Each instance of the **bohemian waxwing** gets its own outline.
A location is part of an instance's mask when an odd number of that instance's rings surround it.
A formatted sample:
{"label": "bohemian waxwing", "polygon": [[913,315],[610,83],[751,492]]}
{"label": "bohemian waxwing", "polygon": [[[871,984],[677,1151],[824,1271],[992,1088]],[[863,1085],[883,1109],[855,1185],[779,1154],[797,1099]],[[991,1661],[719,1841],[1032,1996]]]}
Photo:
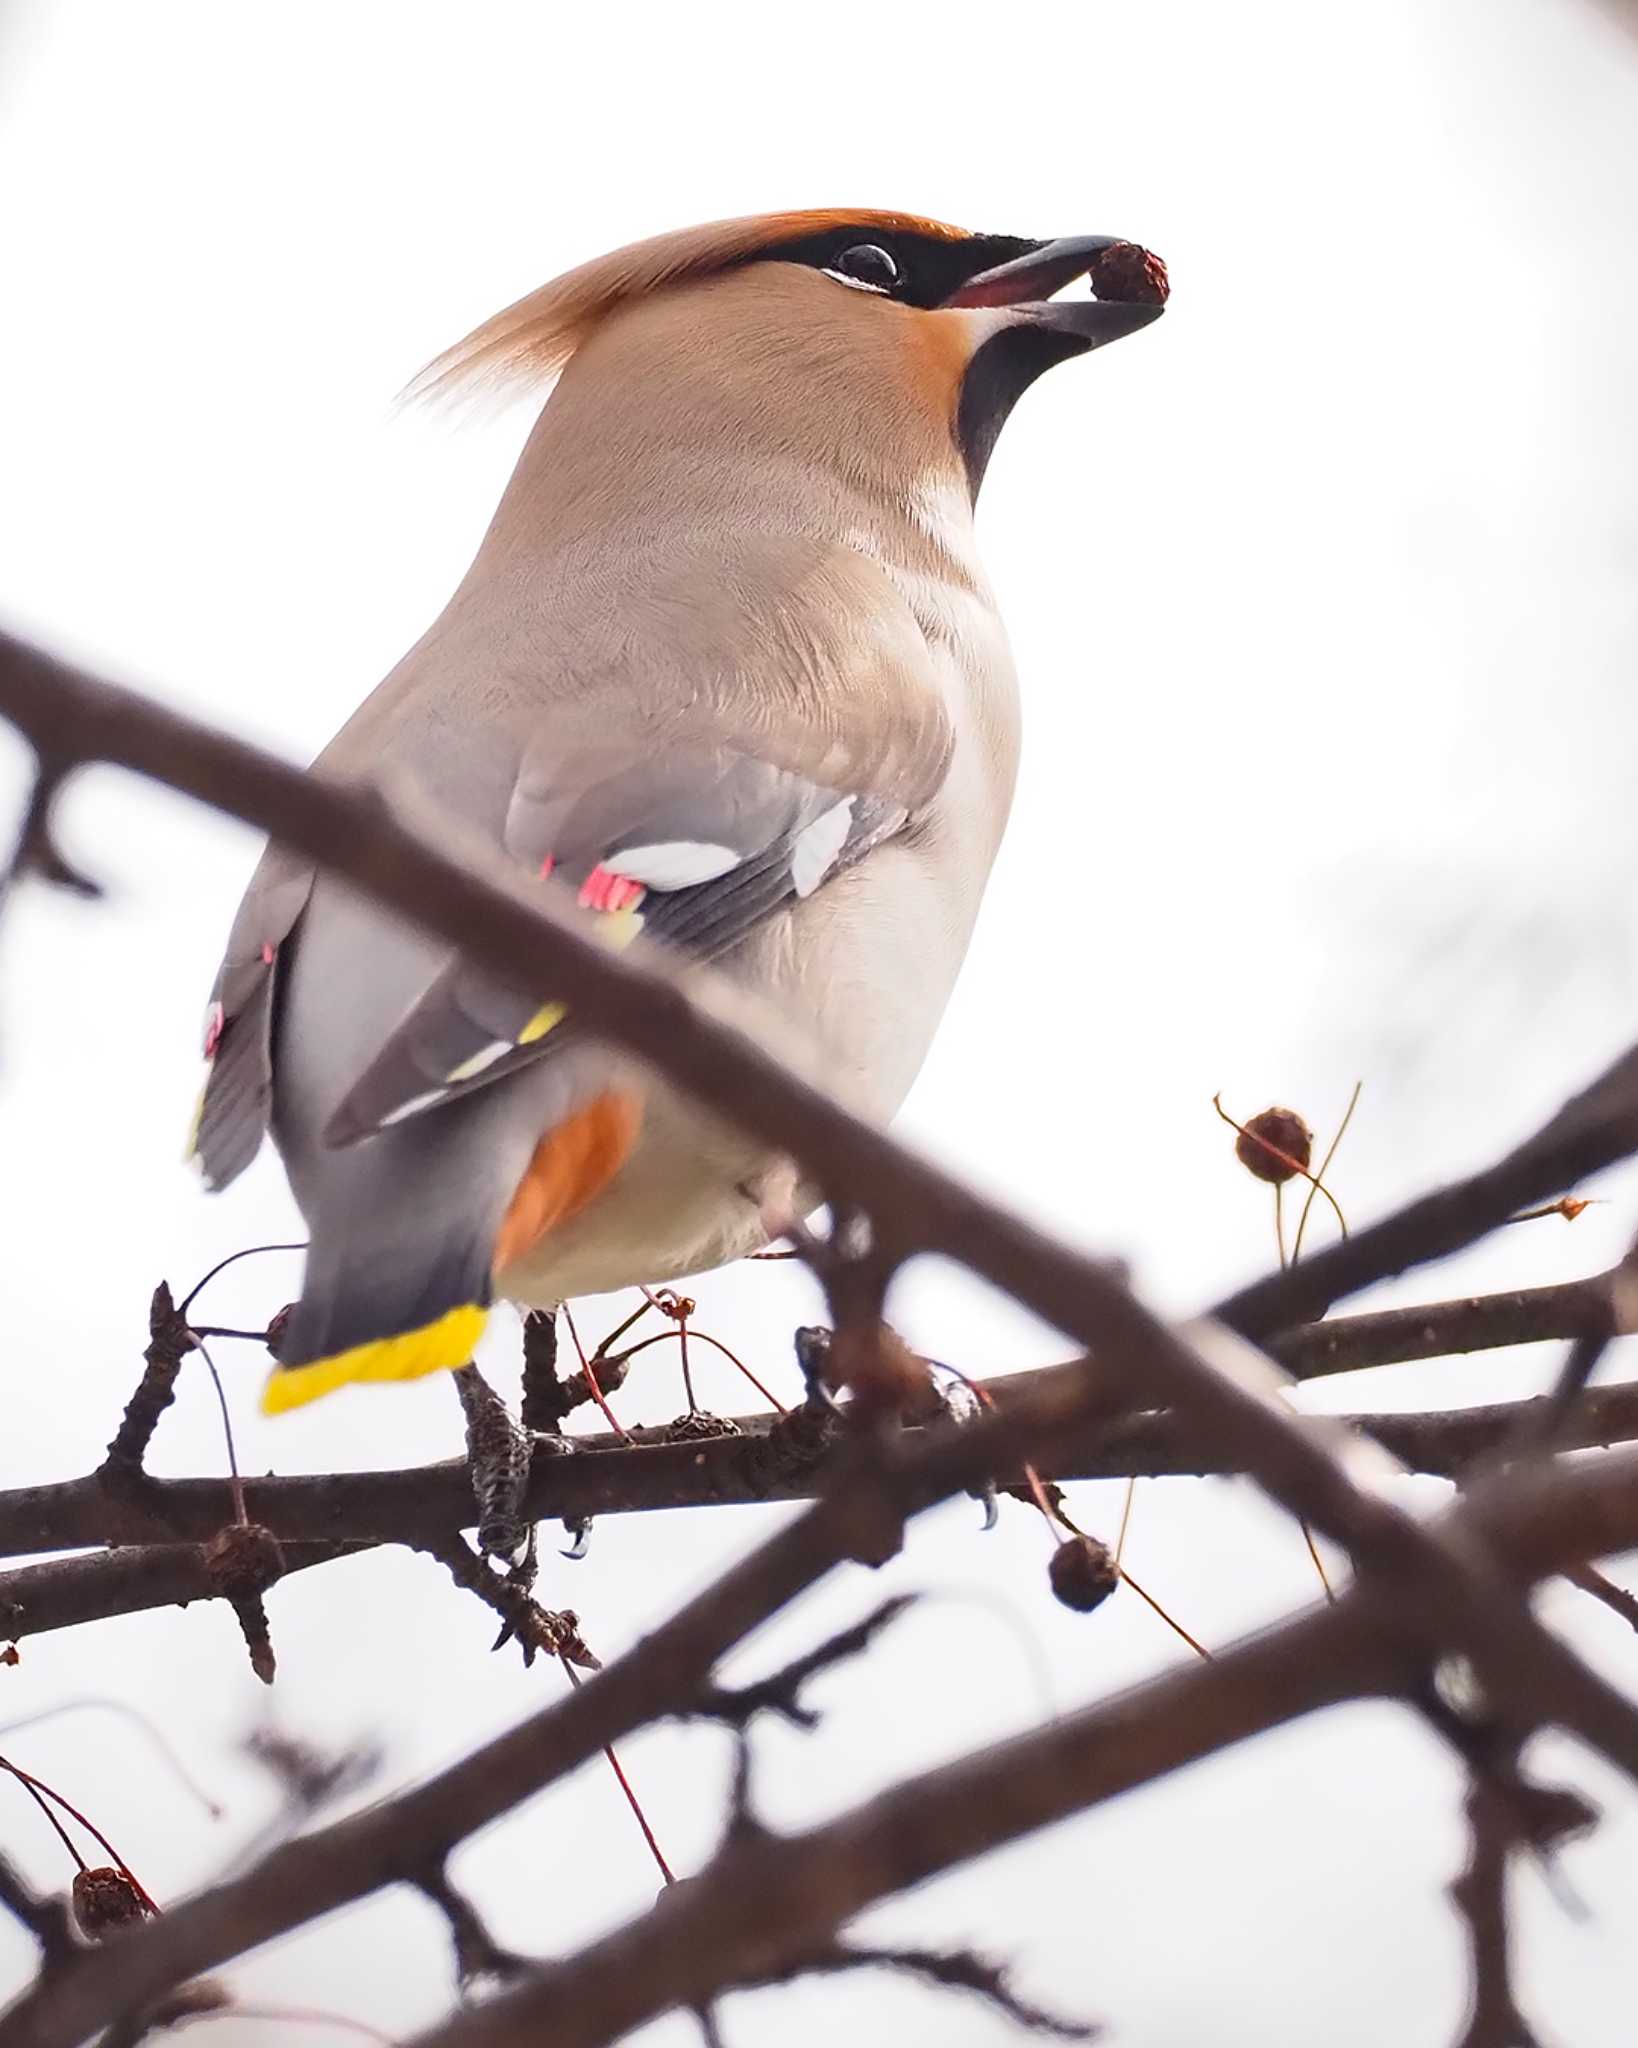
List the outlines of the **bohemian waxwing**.
{"label": "bohemian waxwing", "polygon": [[[903,214],[830,210],[737,219],[649,240],[585,265],[498,314],[423,373],[433,394],[558,377],[468,573],[442,614],[319,757],[327,776],[404,779],[536,875],[565,883],[610,944],[644,934],[716,967],[792,1023],[855,1104],[888,1116],[917,1073],[963,958],[1013,794],[1018,737],[1016,684],[1003,629],[974,549],[973,501],[998,432],[1019,394],[1049,365],[1136,331],[1161,312],[1157,303],[1047,302],[1114,245],[1105,236],[1049,241],[973,233]],[[498,981],[275,846],[250,881],[213,994],[196,1150],[208,1185],[222,1188],[249,1163],[269,1126],[312,1234],[304,1281],[263,1406],[282,1411],[351,1381],[407,1378],[469,1360],[495,1293],[531,1306],[710,1269],[763,1243],[767,1151],[575,1031],[571,1014]]]}

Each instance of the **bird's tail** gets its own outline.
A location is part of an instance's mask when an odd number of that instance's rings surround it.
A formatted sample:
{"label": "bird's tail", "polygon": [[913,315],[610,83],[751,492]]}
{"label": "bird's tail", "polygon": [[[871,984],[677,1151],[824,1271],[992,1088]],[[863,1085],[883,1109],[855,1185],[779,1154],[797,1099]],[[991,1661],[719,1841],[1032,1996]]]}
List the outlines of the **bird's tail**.
{"label": "bird's tail", "polygon": [[[634,1093],[607,1089],[556,1123],[537,1142],[519,1176],[493,1195],[470,1180],[458,1208],[452,1200],[455,1145],[415,1161],[387,1157],[412,1137],[408,1124],[334,1160],[330,1185],[310,1214],[312,1236],[302,1295],[278,1341],[278,1365],[263,1390],[263,1412],[281,1413],[353,1383],[405,1380],[468,1363],[486,1324],[496,1274],[588,1203],[609,1181],[633,1148],[641,1125],[641,1102]],[[472,1108],[457,1102],[431,1115],[471,1120]]]}
{"label": "bird's tail", "polygon": [[491,1243],[470,1234],[418,1244],[361,1228],[356,1218],[329,1229],[323,1216],[317,1218],[302,1293],[278,1342],[278,1365],[267,1381],[262,1398],[263,1413],[284,1413],[351,1383],[405,1380],[468,1363],[485,1326],[492,1298]]}

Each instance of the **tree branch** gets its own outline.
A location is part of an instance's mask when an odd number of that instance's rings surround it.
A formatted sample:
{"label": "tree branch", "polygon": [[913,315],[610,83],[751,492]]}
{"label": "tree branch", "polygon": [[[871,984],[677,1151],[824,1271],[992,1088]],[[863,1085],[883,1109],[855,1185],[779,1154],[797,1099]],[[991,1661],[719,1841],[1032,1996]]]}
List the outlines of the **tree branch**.
{"label": "tree branch", "polygon": [[[1262,1635],[994,1747],[907,1781],[835,1820],[798,1837],[732,1836],[705,1871],[662,1897],[655,1908],[563,1963],[547,1966],[480,2011],[461,2015],[419,2037],[410,2048],[519,2048],[548,2034],[555,2048],[597,2048],[673,2008],[704,2005],[736,1985],[766,1981],[873,1903],[1067,1815],[1105,1801],[1247,1737],[1343,1699],[1402,1692],[1418,1682],[1418,1661],[1397,1630],[1393,1597],[1364,1582],[1338,1600]],[[1638,1525],[1638,1453],[1623,1452],[1592,1465],[1565,1465],[1514,1490],[1487,1490],[1441,1518],[1446,1533],[1463,1528],[1504,1557],[1511,1573],[1561,1568],[1589,1538],[1618,1547]]]}
{"label": "tree branch", "polygon": [[941,1988],[965,1991],[982,1999],[1023,2030],[1063,2040],[1090,2040],[1100,2032],[1096,2026],[1055,2015],[1027,2001],[1011,1988],[1005,1968],[987,1961],[970,1950],[878,1947],[850,1943],[835,1945],[812,1956],[782,1975],[780,1981],[802,1974],[839,1974],[863,1968],[887,1969]]}
{"label": "tree branch", "polygon": [[4,1854],[0,1852],[0,1907],[7,1911],[34,1937],[40,1948],[43,1969],[50,1971],[78,1952],[81,1945],[75,1933],[67,1900],[61,1896],[45,1897],[35,1892]]}
{"label": "tree branch", "polygon": [[[82,1480],[0,1496],[0,1549],[105,1541],[121,1548],[0,1572],[0,1637],[19,1639],[112,1616],[212,1598],[212,1585],[194,1543],[150,1540],[156,1520],[172,1534],[220,1527],[222,1481],[145,1479],[141,1509],[103,1500],[95,1473]],[[527,1499],[528,1513],[541,1519],[813,1498],[834,1468],[835,1446],[824,1460],[785,1466],[763,1455],[782,1418],[764,1413],[735,1418],[740,1433],[678,1445],[654,1441],[665,1432],[633,1429],[634,1447],[609,1434],[573,1439],[574,1455],[539,1453]],[[390,1542],[434,1550],[476,1515],[465,1466],[451,1463],[389,1471],[247,1480],[247,1510],[282,1541],[288,1574]],[[1059,1483],[1126,1477],[1222,1476],[1238,1470],[1222,1449],[1171,1411],[1153,1411],[1070,1427],[1033,1461],[1042,1475]],[[1506,1441],[1533,1403],[1505,1402],[1441,1411],[1361,1413],[1338,1418],[1343,1426],[1373,1437],[1410,1470],[1451,1478]],[[1602,1447],[1638,1440],[1638,1382],[1591,1390],[1572,1410],[1557,1439],[1560,1450]],[[983,1383],[1002,1411],[1029,1390],[1035,1371]],[[1023,1481],[1021,1461],[995,1474],[1002,1486]],[[299,1533],[319,1526],[350,1533],[324,1542]]]}
{"label": "tree branch", "polygon": [[[566,1519],[650,1509],[811,1498],[834,1444],[835,1430],[822,1418],[800,1409],[784,1418],[766,1412],[732,1418],[738,1435],[675,1442],[666,1427],[569,1437],[573,1458],[537,1452],[525,1506],[536,1519]],[[1618,1268],[1577,1281],[1300,1325],[1274,1341],[1271,1352],[1298,1379],[1507,1345],[1572,1338],[1600,1327],[1629,1334],[1638,1289],[1617,1286],[1626,1270]],[[475,1513],[466,1466],[453,1462],[429,1467],[248,1480],[247,1511],[287,1544],[409,1542],[471,1525]],[[0,1556],[107,1545],[168,1545],[209,1540],[229,1507],[224,1479],[156,1480],[111,1485],[107,1468],[78,1479],[0,1492]],[[1090,1427],[1060,1449],[1050,1471],[1059,1480],[1231,1472],[1218,1444],[1172,1411],[1150,1410]],[[1495,1442],[1528,1405],[1514,1402],[1419,1414],[1357,1414],[1345,1420],[1381,1441],[1411,1469],[1445,1473]],[[1621,1386],[1597,1391],[1573,1410],[1562,1447],[1603,1445],[1638,1435],[1637,1397]],[[986,1398],[1003,1407],[1029,1390],[1034,1370],[977,1382]],[[5,1578],[0,1577],[0,1631],[4,1622]],[[183,1589],[158,1600],[202,1597]]]}
{"label": "tree branch", "polygon": [[[125,2010],[147,2005],[180,1982],[390,1882],[417,1882],[452,1846],[645,1722],[676,1709],[707,1685],[712,1667],[731,1646],[848,1555],[881,1555],[902,1500],[925,1505],[963,1489],[1005,1443],[1010,1455],[1049,1439],[1059,1410],[1038,1395],[1028,1417],[998,1415],[929,1436],[898,1462],[858,1464],[845,1482],[583,1686],[411,1791],[281,1847],[242,1876],[197,1897],[26,1992],[0,2021],[0,2048],[69,2048]],[[1360,1583],[1320,1610],[1040,1731],[1043,1743],[1067,1742],[1074,1758],[1050,1817],[1130,1788],[1246,1735],[1340,1698],[1400,1690],[1420,1674],[1422,1659],[1397,1630],[1396,1600]],[[1521,1581],[1638,1544],[1638,1450],[1622,1449],[1597,1460],[1555,1460],[1504,1489],[1482,1485],[1442,1522],[1481,1537]],[[779,1926],[760,1912],[755,1873],[745,1944],[713,1951],[701,1928],[725,1908],[721,1885],[708,1885],[704,1922],[690,1920],[680,1947],[701,1949],[723,1981],[769,1968]],[[1050,1747],[1021,1802],[1007,1793],[1004,1763],[976,1795],[961,1775],[955,1804],[978,1799],[990,1834],[967,1854],[1027,1831],[1063,1758]],[[654,1980],[655,2010],[710,2001],[669,1936],[636,1976]],[[804,1912],[786,1932],[819,1941],[868,1900],[828,1889],[836,1865],[847,1866],[854,1816],[830,1837],[815,1880],[842,1903],[828,1927]],[[879,1816],[886,1839],[912,1844],[923,1792],[900,1787]],[[629,1944],[611,1973],[602,1946],[592,1952],[596,1985],[632,1974]],[[874,1836],[866,1890],[896,1881]],[[554,2010],[553,2044],[606,2036],[562,2033]],[[778,1896],[802,1886],[781,1866]],[[695,1880],[666,1895],[693,1898],[705,1880]],[[794,1855],[815,1837],[784,1841]]]}
{"label": "tree branch", "polygon": [[[51,1561],[0,1574],[0,1636],[16,1639],[116,1616],[221,1597],[200,1547],[194,1544],[149,1544]],[[284,1546],[286,1576],[372,1547],[363,1542],[296,1543]]]}

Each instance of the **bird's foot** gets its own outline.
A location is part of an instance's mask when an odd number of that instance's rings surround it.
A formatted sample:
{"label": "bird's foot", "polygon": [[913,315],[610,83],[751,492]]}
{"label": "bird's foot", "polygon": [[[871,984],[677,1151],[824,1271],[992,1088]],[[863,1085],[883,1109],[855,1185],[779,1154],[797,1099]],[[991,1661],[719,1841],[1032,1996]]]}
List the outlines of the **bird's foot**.
{"label": "bird's foot", "polygon": [[480,1552],[516,1572],[527,1569],[529,1584],[534,1576],[534,1529],[524,1510],[535,1439],[513,1416],[471,1363],[453,1373],[465,1419],[468,1463],[478,1515],[477,1533]]}

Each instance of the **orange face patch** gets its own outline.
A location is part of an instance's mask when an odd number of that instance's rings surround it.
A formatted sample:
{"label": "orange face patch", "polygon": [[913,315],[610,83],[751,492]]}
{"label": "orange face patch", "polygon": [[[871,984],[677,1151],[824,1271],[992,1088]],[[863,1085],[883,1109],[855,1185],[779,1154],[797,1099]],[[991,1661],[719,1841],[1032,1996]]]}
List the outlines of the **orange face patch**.
{"label": "orange face patch", "polygon": [[498,1272],[533,1247],[546,1233],[582,1210],[609,1181],[633,1149],[642,1123],[642,1102],[636,1094],[611,1091],[595,1097],[585,1107],[542,1137],[514,1194],[496,1240],[492,1267]]}
{"label": "orange face patch", "polygon": [[912,312],[913,342],[919,380],[933,397],[940,416],[954,420],[964,380],[977,342],[991,329],[988,321],[977,322],[959,312],[938,309]]}

